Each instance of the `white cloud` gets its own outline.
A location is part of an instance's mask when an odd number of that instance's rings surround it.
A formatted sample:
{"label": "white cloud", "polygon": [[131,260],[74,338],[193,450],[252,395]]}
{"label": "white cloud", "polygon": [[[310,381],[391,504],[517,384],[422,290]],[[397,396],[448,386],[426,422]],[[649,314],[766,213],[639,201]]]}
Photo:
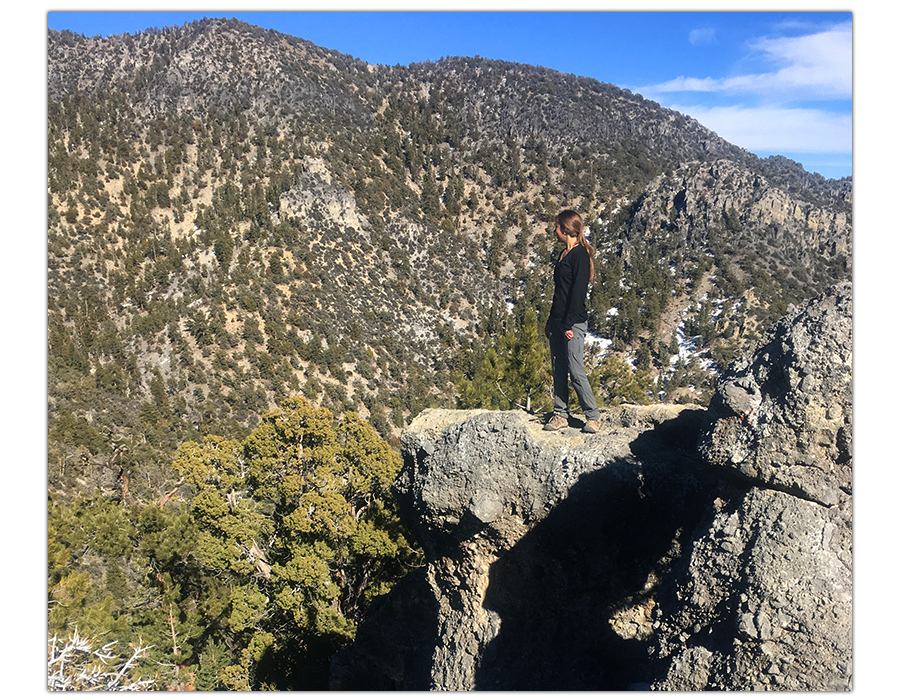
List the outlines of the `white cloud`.
{"label": "white cloud", "polygon": [[681,76],[666,82],[636,89],[642,94],[649,95],[688,91],[712,93],[765,95],[769,97],[789,95],[793,99],[847,99],[852,97],[852,38],[851,27],[849,23],[822,32],[794,37],[763,37],[751,42],[752,57],[758,56],[767,64],[771,64],[774,70],[766,72],[754,72],[723,78]]}
{"label": "white cloud", "polygon": [[[852,117],[849,106],[852,95],[852,34],[850,22],[825,29],[808,29],[804,35],[797,35],[797,27],[781,27],[781,31],[791,31],[794,35],[772,35],[756,38],[747,44],[750,50],[739,62],[729,67],[732,74],[719,77],[682,76],[654,85],[633,90],[670,108],[689,115],[730,142],[754,152],[803,154],[837,154],[843,156],[852,154]],[[810,101],[818,102],[822,108],[810,108]]]}
{"label": "white cloud", "polygon": [[713,28],[699,28],[692,30],[689,34],[689,41],[692,45],[696,45],[712,43],[716,41],[716,30]]}
{"label": "white cloud", "polygon": [[782,107],[769,107],[721,106],[717,107],[670,105],[672,109],[689,115],[728,141],[752,151],[792,152],[801,153],[852,153],[852,115],[813,109]]}
{"label": "white cloud", "polygon": [[852,94],[852,26],[848,23],[826,31],[797,37],[762,38],[753,43],[753,48],[763,54],[766,60],[776,65],[779,70],[769,75],[769,82],[773,89],[801,89],[826,97],[849,98]]}

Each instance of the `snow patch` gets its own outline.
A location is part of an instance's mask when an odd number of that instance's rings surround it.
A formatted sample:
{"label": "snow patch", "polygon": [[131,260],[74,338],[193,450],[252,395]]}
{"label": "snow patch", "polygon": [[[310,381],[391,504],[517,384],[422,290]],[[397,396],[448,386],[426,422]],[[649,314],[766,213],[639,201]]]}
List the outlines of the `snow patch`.
{"label": "snow patch", "polygon": [[608,351],[612,344],[612,340],[607,338],[601,337],[592,333],[587,333],[585,336],[585,345],[593,349],[597,349],[602,353]]}

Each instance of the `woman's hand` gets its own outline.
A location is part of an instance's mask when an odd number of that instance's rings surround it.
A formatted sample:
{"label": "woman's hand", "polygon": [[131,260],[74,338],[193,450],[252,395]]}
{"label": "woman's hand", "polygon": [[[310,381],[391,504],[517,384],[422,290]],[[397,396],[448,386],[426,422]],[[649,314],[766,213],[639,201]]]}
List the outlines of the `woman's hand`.
{"label": "woman's hand", "polygon": [[573,330],[570,329],[565,331],[565,337],[569,340],[575,339],[574,338],[574,334]]}

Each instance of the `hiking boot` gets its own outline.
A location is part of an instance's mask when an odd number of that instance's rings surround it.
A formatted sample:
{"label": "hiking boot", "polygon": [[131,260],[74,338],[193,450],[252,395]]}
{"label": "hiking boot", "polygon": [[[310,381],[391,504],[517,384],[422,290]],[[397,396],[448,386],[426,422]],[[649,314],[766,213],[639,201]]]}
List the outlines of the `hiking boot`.
{"label": "hiking boot", "polygon": [[592,434],[597,433],[599,426],[599,420],[587,420],[584,425],[582,432]]}
{"label": "hiking boot", "polygon": [[568,419],[562,415],[554,414],[548,422],[544,425],[543,430],[548,431],[554,431],[568,426]]}

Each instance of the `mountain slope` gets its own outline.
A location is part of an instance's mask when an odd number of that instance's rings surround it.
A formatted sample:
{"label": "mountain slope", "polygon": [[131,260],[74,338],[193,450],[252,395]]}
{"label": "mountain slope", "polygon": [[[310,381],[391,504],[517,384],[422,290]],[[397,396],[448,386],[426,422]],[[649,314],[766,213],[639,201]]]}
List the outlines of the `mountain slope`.
{"label": "mountain slope", "polygon": [[[206,20],[188,25],[100,39],[50,31],[48,39],[48,266],[49,388],[51,485],[121,492],[122,474],[130,476],[132,497],[160,497],[172,485],[163,465],[179,442],[209,433],[245,436],[262,411],[295,392],[338,412],[357,411],[387,437],[425,407],[453,405],[457,382],[505,327],[515,328],[524,308],[546,312],[552,257],[551,219],[560,208],[579,207],[589,220],[600,272],[591,297],[591,333],[656,379],[655,396],[702,402],[711,385],[709,367],[721,366],[787,307],[850,273],[850,181],[826,181],[781,158],[759,160],[691,119],[611,85],[542,68],[477,58],[451,58],[408,66],[374,66],[299,39],[231,20]],[[697,338],[708,359],[704,365],[678,357],[679,337]]]}

